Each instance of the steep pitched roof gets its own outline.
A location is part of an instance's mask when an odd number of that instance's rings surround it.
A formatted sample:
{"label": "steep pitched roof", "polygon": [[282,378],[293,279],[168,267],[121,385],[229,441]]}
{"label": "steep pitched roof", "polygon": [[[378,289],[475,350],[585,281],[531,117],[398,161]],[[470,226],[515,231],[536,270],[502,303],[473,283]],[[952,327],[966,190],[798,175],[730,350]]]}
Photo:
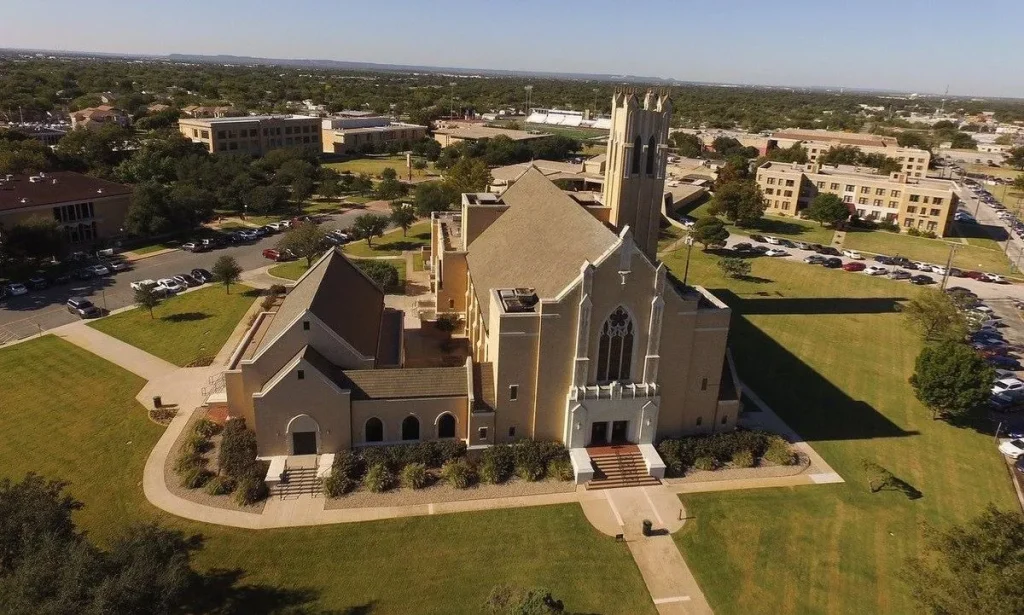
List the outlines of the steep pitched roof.
{"label": "steep pitched roof", "polygon": [[502,199],[510,208],[469,245],[467,256],[469,270],[486,321],[489,309],[488,293],[491,289],[533,287],[540,298],[553,298],[578,276],[584,261],[594,262],[618,240],[617,235],[561,190],[538,170],[532,166],[503,193]]}
{"label": "steep pitched roof", "polygon": [[263,340],[273,340],[300,314],[308,310],[363,355],[373,357],[377,355],[384,301],[384,292],[343,255],[340,249],[334,248],[311,267],[288,293],[270,325]]}

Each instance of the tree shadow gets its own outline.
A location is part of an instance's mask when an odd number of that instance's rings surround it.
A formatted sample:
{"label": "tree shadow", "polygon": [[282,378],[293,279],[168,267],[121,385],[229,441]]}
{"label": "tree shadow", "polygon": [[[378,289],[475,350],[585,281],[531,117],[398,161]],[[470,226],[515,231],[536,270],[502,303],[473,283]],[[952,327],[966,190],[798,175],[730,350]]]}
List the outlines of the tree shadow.
{"label": "tree shadow", "polygon": [[773,280],[757,276],[747,275],[737,276],[736,280],[737,279],[746,282],[760,284],[772,283]]}
{"label": "tree shadow", "polygon": [[162,316],[158,319],[164,321],[176,323],[183,322],[190,322],[204,320],[211,317],[211,315],[203,312],[184,312]]}
{"label": "tree shadow", "polygon": [[192,612],[213,613],[219,615],[273,615],[277,614],[300,615],[367,615],[375,610],[376,604],[372,602],[339,610],[325,610],[314,606],[320,595],[317,590],[310,588],[282,588],[264,584],[242,584],[245,572],[239,569],[212,569],[202,574],[196,590],[193,595],[193,604],[189,605]]}
{"label": "tree shadow", "polygon": [[255,289],[250,289],[242,293],[242,296],[254,298],[260,297],[263,293],[262,289],[257,289],[253,288]]}
{"label": "tree shadow", "polygon": [[814,227],[772,218],[763,218],[750,228],[742,229],[748,231],[758,231],[770,234],[791,235],[799,235],[811,233],[816,229]]}

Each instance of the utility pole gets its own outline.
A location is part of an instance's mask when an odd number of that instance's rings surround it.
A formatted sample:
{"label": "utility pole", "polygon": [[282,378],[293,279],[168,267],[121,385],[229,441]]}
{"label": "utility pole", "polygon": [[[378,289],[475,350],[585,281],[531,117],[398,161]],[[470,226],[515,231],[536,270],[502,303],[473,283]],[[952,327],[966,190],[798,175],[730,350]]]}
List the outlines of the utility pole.
{"label": "utility pole", "polygon": [[528,85],[524,87],[527,94],[525,114],[528,118],[530,114],[531,97],[533,88],[533,85]]}
{"label": "utility pole", "polygon": [[692,234],[688,233],[684,240],[684,241],[687,246],[687,254],[685,266],[684,271],[684,276],[682,281],[684,289],[687,286],[688,272],[690,264],[690,260],[692,249],[694,243],[694,239]]}
{"label": "utility pole", "polygon": [[454,89],[456,84],[453,80],[450,84],[450,110],[449,119],[454,119]]}
{"label": "utility pole", "polygon": [[950,250],[945,269],[940,286],[940,290],[944,290],[946,287],[955,252],[957,248],[957,244],[950,244]]}

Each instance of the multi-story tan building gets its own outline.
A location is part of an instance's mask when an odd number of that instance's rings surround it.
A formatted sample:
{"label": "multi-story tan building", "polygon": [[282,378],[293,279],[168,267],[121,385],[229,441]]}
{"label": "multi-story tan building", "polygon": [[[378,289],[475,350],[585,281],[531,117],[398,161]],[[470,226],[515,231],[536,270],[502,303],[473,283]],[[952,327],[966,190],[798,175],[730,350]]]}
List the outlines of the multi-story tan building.
{"label": "multi-story tan building", "polygon": [[903,170],[908,178],[922,178],[926,177],[930,162],[931,154],[926,150],[912,148],[900,147],[894,137],[867,134],[820,130],[789,129],[773,133],[768,142],[767,151],[777,148],[788,148],[797,143],[807,150],[808,162],[817,162],[820,156],[836,146],[851,146],[856,147],[866,154],[879,153],[896,160],[903,166]]}
{"label": "multi-story tan building", "polygon": [[756,181],[768,205],[767,213],[782,216],[796,216],[820,193],[831,193],[840,197],[859,218],[895,223],[903,230],[912,228],[942,236],[948,234],[959,201],[955,183],[949,180],[926,178],[909,178],[906,173],[895,172],[890,175],[880,175],[858,167],[846,166],[823,166],[813,162],[808,164],[767,162],[758,167]]}
{"label": "multi-story tan building", "polygon": [[181,118],[178,123],[180,132],[195,143],[200,143],[211,153],[238,153],[260,156],[273,149],[286,148],[304,148],[318,152],[322,152],[320,118],[294,115],[205,118]]}
{"label": "multi-story tan building", "polygon": [[369,150],[374,151],[386,147],[392,143],[397,143],[407,148],[412,142],[422,140],[427,135],[427,126],[398,122],[387,117],[357,113],[343,113],[335,117],[322,119],[322,134],[323,152],[328,153],[344,154]]}
{"label": "multi-story tan building", "polygon": [[[663,476],[665,467],[653,445],[659,438],[734,429],[740,408],[739,385],[726,349],[731,310],[703,288],[682,285],[653,255],[663,198],[670,101],[664,96],[616,93],[607,157],[609,173],[621,173],[625,182],[606,181],[603,200],[576,198],[530,167],[501,194],[463,194],[461,211],[432,215],[430,256],[431,294],[436,310],[421,306],[422,328],[403,331],[403,313],[386,307],[383,293],[336,249],[319,261],[295,284],[276,313],[260,315],[240,345],[224,378],[229,416],[245,418],[255,429],[260,456],[271,457],[271,468],[282,468],[290,455],[327,454],[351,447],[441,439],[461,439],[474,449],[524,438],[565,443],[579,483],[591,479],[594,473],[587,447],[630,442],[651,476]],[[464,324],[449,350],[424,357],[425,340],[436,339],[435,312],[457,315]]]}
{"label": "multi-story tan building", "polygon": [[35,217],[56,220],[63,230],[67,243],[72,246],[87,246],[99,240],[122,234],[125,217],[131,201],[131,187],[73,172],[42,172],[34,176],[20,175],[0,176],[0,238],[8,230]]}

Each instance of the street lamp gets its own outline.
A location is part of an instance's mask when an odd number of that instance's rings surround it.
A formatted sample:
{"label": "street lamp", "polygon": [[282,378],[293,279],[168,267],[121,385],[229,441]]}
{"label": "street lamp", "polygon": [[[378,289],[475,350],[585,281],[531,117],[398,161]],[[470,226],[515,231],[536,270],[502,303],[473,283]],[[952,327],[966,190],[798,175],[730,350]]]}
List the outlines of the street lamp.
{"label": "street lamp", "polygon": [[686,237],[684,238],[684,242],[687,246],[687,252],[685,265],[684,272],[684,276],[682,281],[684,289],[687,286],[688,272],[690,264],[690,260],[692,249],[694,243],[694,239],[692,235],[688,233]]}

